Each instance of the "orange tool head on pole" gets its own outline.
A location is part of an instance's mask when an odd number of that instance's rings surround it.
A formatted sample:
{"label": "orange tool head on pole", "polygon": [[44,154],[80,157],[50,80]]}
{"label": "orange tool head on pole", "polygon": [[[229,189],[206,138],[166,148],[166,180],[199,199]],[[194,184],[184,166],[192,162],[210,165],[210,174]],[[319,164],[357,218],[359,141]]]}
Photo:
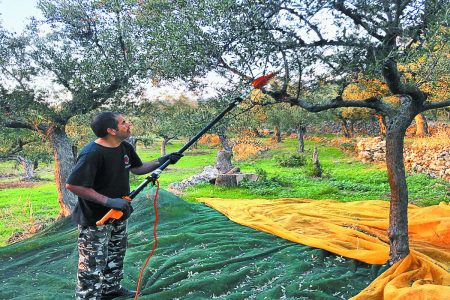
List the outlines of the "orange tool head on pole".
{"label": "orange tool head on pole", "polygon": [[258,89],[261,88],[267,84],[270,79],[274,77],[277,73],[278,72],[271,72],[266,75],[259,77],[252,81],[251,84],[253,87]]}

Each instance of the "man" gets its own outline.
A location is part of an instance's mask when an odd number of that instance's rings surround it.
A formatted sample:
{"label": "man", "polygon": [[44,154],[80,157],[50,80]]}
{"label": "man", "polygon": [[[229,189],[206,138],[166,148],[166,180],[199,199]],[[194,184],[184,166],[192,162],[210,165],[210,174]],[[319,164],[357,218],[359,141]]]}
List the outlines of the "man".
{"label": "man", "polygon": [[[67,181],[66,188],[78,196],[78,202],[73,212],[72,217],[79,227],[78,249],[79,255],[76,294],[76,299],[111,299],[124,296],[135,297],[135,291],[131,291],[121,286],[120,282],[123,278],[123,262],[127,245],[127,219],[133,210],[130,202],[121,198],[130,193],[129,178],[129,172],[139,175],[151,172],[168,160],[173,164],[181,158],[182,154],[172,153],[152,161],[143,163],[131,145],[125,141],[131,134],[130,125],[121,114],[112,112],[102,112],[95,116],[91,123],[91,128],[98,138],[84,147],[81,151],[74,167]],[[110,209],[120,210],[124,214],[122,218],[101,226],[96,226],[96,222],[102,218]]]}

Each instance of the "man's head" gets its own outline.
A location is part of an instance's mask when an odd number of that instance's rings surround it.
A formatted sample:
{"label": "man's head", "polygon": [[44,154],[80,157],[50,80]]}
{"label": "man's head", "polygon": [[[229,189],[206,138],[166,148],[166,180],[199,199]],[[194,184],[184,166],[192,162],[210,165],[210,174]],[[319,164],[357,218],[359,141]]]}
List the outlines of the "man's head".
{"label": "man's head", "polygon": [[109,134],[113,136],[116,136],[122,140],[127,138],[131,135],[130,129],[130,125],[123,117],[120,113],[112,112],[101,112],[94,117],[91,122],[91,128],[96,136],[100,138],[105,138]]}

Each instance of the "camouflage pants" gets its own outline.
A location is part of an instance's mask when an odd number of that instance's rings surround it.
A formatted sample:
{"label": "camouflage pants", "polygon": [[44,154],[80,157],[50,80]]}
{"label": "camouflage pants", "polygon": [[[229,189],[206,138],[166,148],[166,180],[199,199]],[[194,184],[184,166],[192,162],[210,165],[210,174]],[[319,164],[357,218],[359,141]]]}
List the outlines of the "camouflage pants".
{"label": "camouflage pants", "polygon": [[100,299],[102,294],[110,293],[120,288],[120,282],[123,278],[123,262],[127,245],[127,221],[122,221],[116,220],[114,223],[101,226],[78,226],[79,230],[78,247],[79,256],[77,280],[76,293],[76,299]]}

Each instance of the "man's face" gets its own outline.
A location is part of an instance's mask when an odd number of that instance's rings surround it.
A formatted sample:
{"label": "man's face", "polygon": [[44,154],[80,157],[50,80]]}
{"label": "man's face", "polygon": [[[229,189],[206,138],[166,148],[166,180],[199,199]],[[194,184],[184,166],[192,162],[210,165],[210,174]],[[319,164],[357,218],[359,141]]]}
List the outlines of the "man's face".
{"label": "man's face", "polygon": [[117,128],[117,130],[115,130],[116,136],[122,140],[124,140],[128,138],[131,134],[131,124],[126,121],[122,115],[115,116],[118,123]]}

